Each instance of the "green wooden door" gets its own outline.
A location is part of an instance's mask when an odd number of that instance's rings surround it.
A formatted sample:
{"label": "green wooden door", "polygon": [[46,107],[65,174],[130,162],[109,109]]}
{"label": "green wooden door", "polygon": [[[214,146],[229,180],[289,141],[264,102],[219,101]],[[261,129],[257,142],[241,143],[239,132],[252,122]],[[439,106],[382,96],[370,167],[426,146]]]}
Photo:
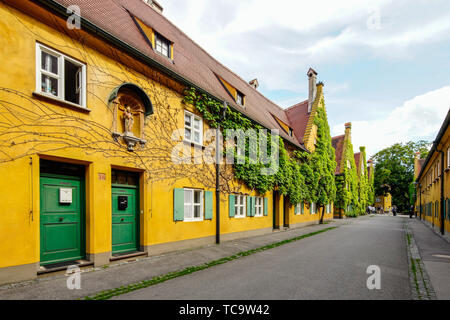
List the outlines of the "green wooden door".
{"label": "green wooden door", "polygon": [[113,254],[138,251],[139,218],[138,211],[138,189],[135,187],[122,187],[112,186],[112,250]]}
{"label": "green wooden door", "polygon": [[41,176],[40,183],[40,255],[41,265],[46,265],[56,263],[82,259],[85,257],[84,222],[84,188],[82,179],[57,176],[52,177],[46,176]]}

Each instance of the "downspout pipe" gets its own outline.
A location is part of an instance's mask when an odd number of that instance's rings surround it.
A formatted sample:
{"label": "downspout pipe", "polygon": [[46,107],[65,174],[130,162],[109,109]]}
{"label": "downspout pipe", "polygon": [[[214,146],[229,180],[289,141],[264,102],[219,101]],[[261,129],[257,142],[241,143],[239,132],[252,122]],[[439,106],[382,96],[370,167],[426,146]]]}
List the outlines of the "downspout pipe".
{"label": "downspout pipe", "polygon": [[422,220],[422,214],[423,210],[422,201],[422,185],[420,184],[418,185],[419,189],[419,211],[420,209],[419,214],[420,220]]}
{"label": "downspout pipe", "polygon": [[216,244],[221,244],[220,222],[221,218],[220,217],[220,165],[222,161],[222,153],[220,149],[222,140],[220,142],[221,136],[221,128],[220,123],[225,120],[228,107],[227,103],[224,101],[223,103],[221,115],[219,123],[216,130]]}

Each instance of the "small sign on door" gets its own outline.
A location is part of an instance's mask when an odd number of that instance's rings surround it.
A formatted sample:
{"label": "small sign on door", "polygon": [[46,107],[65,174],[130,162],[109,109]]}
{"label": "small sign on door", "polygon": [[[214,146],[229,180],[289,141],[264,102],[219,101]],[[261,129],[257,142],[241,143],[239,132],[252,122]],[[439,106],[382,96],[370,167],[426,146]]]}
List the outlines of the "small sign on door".
{"label": "small sign on door", "polygon": [[70,188],[60,188],[60,204],[71,204],[72,202],[72,189]]}

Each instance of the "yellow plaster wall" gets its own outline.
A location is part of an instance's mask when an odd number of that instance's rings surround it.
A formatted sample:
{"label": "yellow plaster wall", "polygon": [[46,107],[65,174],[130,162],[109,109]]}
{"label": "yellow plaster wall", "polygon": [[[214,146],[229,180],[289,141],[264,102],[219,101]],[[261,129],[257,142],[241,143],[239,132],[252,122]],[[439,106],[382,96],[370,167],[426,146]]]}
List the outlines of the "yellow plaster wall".
{"label": "yellow plaster wall", "polygon": [[[435,217],[435,212],[436,202],[439,202],[439,210],[440,210],[441,200],[441,188],[442,178],[434,179],[431,184],[427,182],[428,173],[434,169],[438,161],[441,161],[441,154],[435,151],[431,159],[425,168],[419,182],[422,186],[422,194],[417,196],[417,207],[419,208],[420,204],[420,199],[423,209],[423,216],[426,221],[436,226],[441,226],[441,218],[440,211],[438,213],[438,217]],[[437,148],[445,151],[444,162],[444,179],[445,183],[444,190],[444,196],[445,200],[450,199],[450,168],[447,168],[447,149],[450,148],[450,128],[447,129]],[[430,216],[425,215],[425,206],[430,203],[433,203],[433,209]],[[447,218],[444,223],[446,232],[450,232],[450,221],[447,214]],[[418,213],[420,209],[417,209]]]}
{"label": "yellow plaster wall", "polygon": [[[126,159],[106,158],[101,153],[89,153],[74,149],[63,149],[40,153],[32,156],[33,166],[31,170],[29,157],[0,163],[0,197],[2,222],[0,224],[0,268],[39,262],[40,257],[39,240],[40,229],[39,222],[39,158],[82,164],[86,167],[86,254],[106,253],[111,251],[112,224],[111,213],[111,169],[118,168],[141,172],[141,247],[164,243],[206,237],[215,235],[215,220],[199,222],[173,222],[173,189],[186,187],[204,189],[203,185],[180,179],[173,186],[169,181],[148,182],[146,175],[140,167],[134,167],[128,163]],[[1,47],[0,60],[9,62],[0,65],[0,88],[13,88],[23,94],[22,98],[0,91],[0,99],[10,99],[15,97],[12,103],[20,104],[25,108],[36,109],[38,104],[48,106],[62,114],[88,120],[92,120],[109,128],[113,122],[113,116],[106,104],[111,91],[122,82],[145,83],[148,79],[145,75],[118,63],[115,59],[87,46],[83,47],[71,38],[61,34],[42,22],[41,18],[35,19],[0,2],[0,18]],[[62,106],[58,103],[39,99],[32,95],[35,90],[35,71],[36,41],[46,45],[87,64],[87,76],[88,88],[87,107],[91,112],[83,112]],[[221,207],[222,234],[253,230],[272,227],[273,221],[273,204],[272,193],[268,193],[268,216],[259,218],[232,219],[228,218],[228,197],[223,196]],[[156,84],[157,90],[170,91],[169,100],[170,106],[181,110],[186,107],[182,102],[182,95],[160,84]],[[14,157],[29,152],[25,146],[18,149]],[[43,12],[37,9],[30,14],[38,16]],[[241,192],[257,195],[244,187]],[[95,39],[83,34],[89,40],[96,44]],[[29,217],[32,203],[33,220]],[[183,116],[179,116],[180,126],[183,122]],[[99,174],[106,176],[106,180],[100,179]],[[33,185],[33,194],[31,203],[31,185]],[[34,5],[30,5],[27,9],[32,10]],[[100,52],[110,52],[107,48]],[[120,56],[126,60],[127,56]],[[204,130],[208,129],[206,123]]]}

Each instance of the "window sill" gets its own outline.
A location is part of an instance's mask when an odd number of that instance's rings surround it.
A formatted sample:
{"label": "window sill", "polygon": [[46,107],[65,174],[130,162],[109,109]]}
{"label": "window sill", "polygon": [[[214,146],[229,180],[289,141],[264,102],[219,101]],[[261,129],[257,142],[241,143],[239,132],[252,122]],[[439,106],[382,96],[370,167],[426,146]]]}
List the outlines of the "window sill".
{"label": "window sill", "polygon": [[49,102],[58,104],[62,107],[70,108],[75,110],[87,113],[90,113],[92,110],[81,106],[74,103],[63,100],[48,94],[37,92],[33,92],[33,96],[39,99],[45,100]]}
{"label": "window sill", "polygon": [[158,51],[154,48],[153,49],[153,50],[157,55],[166,59],[167,59],[167,61],[173,64],[175,64],[174,59],[170,58]]}
{"label": "window sill", "polygon": [[185,222],[189,222],[187,223],[192,222],[203,222],[206,220],[202,219],[186,219],[182,221]]}
{"label": "window sill", "polygon": [[184,143],[191,146],[191,147],[195,147],[199,148],[206,149],[206,145],[205,147],[204,145],[189,141],[183,140],[183,144]]}
{"label": "window sill", "polygon": [[244,219],[247,217],[245,216],[236,216],[233,218],[238,219]]}

